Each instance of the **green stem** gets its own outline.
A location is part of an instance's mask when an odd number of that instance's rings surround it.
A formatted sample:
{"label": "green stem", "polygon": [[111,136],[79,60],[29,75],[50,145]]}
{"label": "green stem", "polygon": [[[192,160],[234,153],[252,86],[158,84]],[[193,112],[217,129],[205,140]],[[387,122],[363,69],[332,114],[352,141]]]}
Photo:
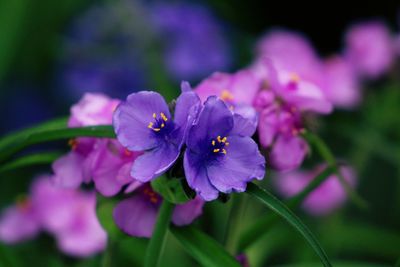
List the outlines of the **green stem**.
{"label": "green stem", "polygon": [[350,198],[359,208],[363,209],[367,209],[368,205],[366,201],[356,192],[355,192],[351,186],[343,176],[341,172],[338,164],[333,154],[329,148],[323,140],[317,136],[306,130],[302,135],[305,140],[310,144],[311,144],[316,148],[323,159],[325,160],[329,167],[335,168],[335,172],[338,178],[346,192]]}
{"label": "green stem", "polygon": [[112,265],[112,257],[114,248],[116,243],[110,238],[108,242],[106,250],[103,254],[103,256],[101,262],[101,267],[111,267]]}
{"label": "green stem", "polygon": [[247,199],[245,195],[239,194],[233,194],[233,201],[231,204],[228,222],[227,229],[225,235],[225,247],[232,255],[236,255],[237,249],[237,245],[239,240],[240,228],[240,223],[245,211],[246,207]]}
{"label": "green stem", "polygon": [[156,224],[154,229],[153,234],[147,249],[145,257],[145,262],[144,267],[157,267],[159,263],[163,248],[166,237],[167,231],[169,225],[173,210],[174,206],[173,204],[165,200],[164,199],[159,212]]}

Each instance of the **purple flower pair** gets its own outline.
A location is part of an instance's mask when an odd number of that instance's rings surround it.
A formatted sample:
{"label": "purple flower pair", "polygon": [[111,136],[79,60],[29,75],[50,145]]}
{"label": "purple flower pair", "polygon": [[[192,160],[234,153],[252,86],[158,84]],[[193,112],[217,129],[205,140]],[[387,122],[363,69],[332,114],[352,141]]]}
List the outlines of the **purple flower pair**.
{"label": "purple flower pair", "polygon": [[247,119],[240,115],[233,113],[224,101],[215,96],[210,96],[202,106],[199,98],[190,88],[188,83],[182,82],[182,93],[177,100],[173,119],[166,103],[162,96],[154,92],[140,92],[129,95],[127,101],[120,104],[114,115],[114,125],[118,140],[128,149],[132,151],[144,151],[143,155],[139,156],[133,164],[131,175],[142,182],[147,182],[162,174],[172,166],[180,155],[183,145],[186,144],[186,149],[184,153],[184,167],[186,179],[189,185],[193,189],[205,200],[209,201],[217,198],[219,193],[244,192],[247,182],[253,179],[263,179],[265,170],[265,160],[259,152],[256,144],[250,137],[255,131],[242,126],[247,124]]}

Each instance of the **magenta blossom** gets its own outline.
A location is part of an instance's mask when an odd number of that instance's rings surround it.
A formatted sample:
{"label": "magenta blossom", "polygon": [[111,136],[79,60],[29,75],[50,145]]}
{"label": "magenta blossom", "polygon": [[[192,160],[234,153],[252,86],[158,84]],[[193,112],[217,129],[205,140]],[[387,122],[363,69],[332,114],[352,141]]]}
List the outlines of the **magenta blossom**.
{"label": "magenta blossom", "polygon": [[342,57],[338,56],[332,56],[325,61],[324,64],[325,82],[324,91],[326,95],[328,100],[336,106],[342,108],[350,109],[356,107],[360,103],[361,99],[361,88],[360,81],[357,74],[350,63]]}
{"label": "magenta blossom", "polygon": [[[346,191],[336,175],[331,175],[328,179],[321,184],[317,189],[310,193],[303,203],[303,208],[312,215],[319,216],[327,215],[331,213],[342,205],[343,205],[347,198]],[[278,190],[283,196],[288,197],[294,196],[305,188],[324,168],[324,166],[320,166],[312,171],[297,171],[286,173],[280,173],[274,180]],[[344,177],[350,185],[355,186],[355,175],[353,170],[348,167],[341,167],[340,170]]]}
{"label": "magenta blossom", "polygon": [[359,75],[366,77],[373,78],[371,79],[377,78],[386,72],[391,66],[395,57],[394,44],[394,40],[386,25],[379,21],[370,21],[354,25],[350,28],[346,34],[346,43],[345,54],[346,58],[353,66]]}
{"label": "magenta blossom", "polygon": [[260,153],[257,145],[250,137],[254,132],[255,128],[244,127],[248,120],[237,114],[233,114],[224,101],[215,96],[211,96],[206,101],[197,119],[188,131],[188,137],[186,141],[187,148],[184,155],[184,165],[185,175],[189,186],[197,192],[204,200],[208,201],[216,199],[220,193],[244,192],[248,181],[255,179],[263,179],[265,171],[265,159]]}
{"label": "magenta blossom", "polygon": [[0,240],[8,244],[12,244],[17,243],[34,238],[40,230],[40,224],[35,212],[35,210],[31,203],[30,199],[26,198],[19,201],[14,205],[4,210],[0,216]]}
{"label": "magenta blossom", "polygon": [[89,193],[71,189],[66,189],[55,187],[51,182],[51,177],[46,176],[42,176],[33,183],[29,200],[8,209],[3,214],[0,219],[0,239],[7,243],[14,243],[23,241],[32,238],[40,231],[46,231],[55,237],[60,250],[69,255],[79,257],[86,257],[104,250],[107,240],[107,236],[105,232],[102,228],[96,216],[95,205],[96,200],[94,193]]}
{"label": "magenta blossom", "polygon": [[[60,186],[68,188],[77,188],[81,183],[85,182],[87,183],[91,181],[91,175],[92,167],[90,161],[93,157],[92,153],[95,146],[99,139],[93,138],[76,138],[78,139],[71,140],[70,143],[72,149],[69,153],[55,161],[52,166],[55,174],[53,178],[55,183]],[[86,93],[79,102],[71,108],[71,115],[68,124],[69,127],[76,127],[100,125],[108,125],[112,123],[112,114],[119,102],[118,100],[112,99],[102,94]]]}
{"label": "magenta blossom", "polygon": [[[119,228],[123,230],[127,234],[138,237],[145,237],[150,238],[153,232],[159,208],[162,202],[162,197],[153,191],[149,183],[139,185],[134,191],[134,195],[120,202],[115,208],[113,214],[114,219]],[[172,222],[176,225],[180,226],[192,223],[197,217],[201,215],[204,202],[198,197],[184,204],[176,205],[172,217]]]}
{"label": "magenta blossom", "polygon": [[200,101],[197,95],[191,91],[190,86],[185,81],[182,85],[182,93],[177,100],[175,109],[174,118],[172,118],[169,108],[163,97],[158,93],[150,91],[143,91],[129,95],[126,101],[120,104],[114,114],[114,126],[118,141],[130,151],[143,151],[143,154],[134,161],[131,172],[131,176],[142,182],[147,182],[155,178],[163,173],[172,166],[178,157],[186,135],[186,128],[195,117]]}

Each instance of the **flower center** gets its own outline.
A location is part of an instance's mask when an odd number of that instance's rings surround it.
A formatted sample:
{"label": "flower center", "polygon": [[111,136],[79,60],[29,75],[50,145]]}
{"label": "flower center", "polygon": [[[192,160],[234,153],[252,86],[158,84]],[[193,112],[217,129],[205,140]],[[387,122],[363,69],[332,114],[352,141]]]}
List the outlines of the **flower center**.
{"label": "flower center", "polygon": [[158,117],[156,113],[153,113],[152,118],[153,116],[154,122],[149,122],[148,127],[148,128],[153,130],[155,132],[159,132],[164,128],[166,127],[168,119],[164,113],[162,111]]}
{"label": "flower center", "polygon": [[301,79],[300,76],[296,73],[291,73],[290,72],[289,77],[288,89],[292,90],[296,90]]}
{"label": "flower center", "polygon": [[227,137],[225,137],[221,138],[221,136],[217,136],[217,138],[211,140],[212,150],[213,153],[222,154],[227,154],[227,150],[225,149],[229,144],[227,141]]}
{"label": "flower center", "polygon": [[220,95],[220,98],[223,100],[227,102],[232,101],[234,100],[234,96],[227,90],[226,89],[222,91]]}

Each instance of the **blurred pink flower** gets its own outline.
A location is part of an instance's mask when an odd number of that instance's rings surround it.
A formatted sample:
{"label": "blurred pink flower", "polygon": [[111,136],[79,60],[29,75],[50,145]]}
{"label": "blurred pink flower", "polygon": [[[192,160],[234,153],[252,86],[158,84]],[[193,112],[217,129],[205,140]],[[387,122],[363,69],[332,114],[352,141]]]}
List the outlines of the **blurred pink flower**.
{"label": "blurred pink flower", "polygon": [[72,189],[61,189],[52,185],[50,176],[42,176],[35,180],[31,188],[30,201],[20,205],[14,206],[6,210],[0,218],[0,239],[7,243],[11,243],[20,242],[32,238],[40,231],[46,231],[54,236],[60,250],[69,255],[79,257],[86,257],[104,250],[107,240],[107,236],[97,219],[95,207],[96,200],[94,192],[84,192]]}
{"label": "blurred pink flower", "polygon": [[373,79],[377,78],[386,72],[391,66],[394,60],[394,42],[390,32],[386,25],[379,21],[368,21],[370,22],[365,22],[354,25],[347,31],[345,39],[346,46],[345,49],[345,57],[353,66],[359,75]]}
{"label": "blurred pink flower", "polygon": [[[347,198],[347,195],[343,186],[336,175],[332,175],[319,186],[319,187],[309,194],[303,203],[303,208],[309,213],[316,216],[323,216],[331,213],[338,208],[343,205]],[[323,169],[325,167],[321,165],[312,171],[296,171],[278,174],[274,181],[278,191],[285,197],[291,197],[302,191]],[[341,167],[342,174],[349,184],[354,187],[356,183],[356,177],[354,171],[349,167]]]}
{"label": "blurred pink flower", "polygon": [[353,68],[351,64],[343,58],[337,55],[329,58],[324,62],[325,82],[324,90],[328,100],[338,107],[343,108],[350,109],[356,107],[360,103],[361,99],[361,87],[359,79]]}

